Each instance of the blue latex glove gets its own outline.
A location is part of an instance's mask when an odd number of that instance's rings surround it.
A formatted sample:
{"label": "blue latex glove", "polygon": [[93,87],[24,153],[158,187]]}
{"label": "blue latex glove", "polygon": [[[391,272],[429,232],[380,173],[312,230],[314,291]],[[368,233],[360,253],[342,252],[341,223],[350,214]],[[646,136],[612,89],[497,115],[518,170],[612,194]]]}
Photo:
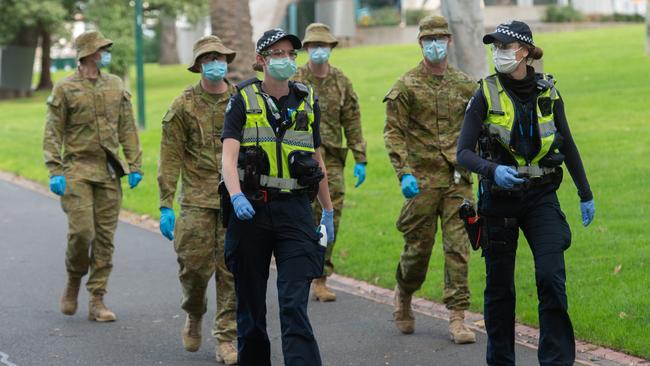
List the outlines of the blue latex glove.
{"label": "blue latex glove", "polygon": [[128,174],[128,182],[131,189],[135,188],[139,183],[142,179],[142,175],[140,173],[136,172],[133,172]]}
{"label": "blue latex glove", "polygon": [[595,206],[593,198],[592,200],[585,202],[580,202],[580,207],[583,224],[585,227],[589,225],[593,220],[595,213]]}
{"label": "blue latex glove", "polygon": [[333,218],[334,218],[334,212],[333,210],[329,210],[323,209],[320,223],[321,225],[325,225],[327,237],[327,241],[328,243],[332,243],[333,242],[335,238]]}
{"label": "blue latex glove", "polygon": [[252,219],[255,213],[254,209],[250,203],[246,198],[242,192],[240,192],[231,197],[231,202],[233,205],[234,210],[238,219],[243,220],[248,220]]}
{"label": "blue latex glove", "polygon": [[62,196],[64,193],[66,189],[66,180],[64,176],[52,176],[50,179],[50,183],[49,183],[51,191],[57,195]]}
{"label": "blue latex glove", "polygon": [[354,177],[357,177],[358,179],[355,185],[355,189],[356,188],[362,184],[365,180],[366,176],[366,164],[364,163],[357,163],[355,164],[354,173]]}
{"label": "blue latex glove", "polygon": [[410,174],[403,174],[401,181],[401,189],[403,194],[405,198],[409,199],[415,197],[420,192],[416,178]]}
{"label": "blue latex glove", "polygon": [[173,234],[175,225],[175,215],[173,209],[165,207],[161,207],[160,210],[161,217],[160,218],[160,231],[163,236],[170,240],[175,239]]}
{"label": "blue latex glove", "polygon": [[524,183],[525,180],[517,177],[517,171],[511,167],[502,165],[500,165],[495,169],[494,178],[495,182],[499,187],[507,189],[513,188],[514,184],[519,184]]}

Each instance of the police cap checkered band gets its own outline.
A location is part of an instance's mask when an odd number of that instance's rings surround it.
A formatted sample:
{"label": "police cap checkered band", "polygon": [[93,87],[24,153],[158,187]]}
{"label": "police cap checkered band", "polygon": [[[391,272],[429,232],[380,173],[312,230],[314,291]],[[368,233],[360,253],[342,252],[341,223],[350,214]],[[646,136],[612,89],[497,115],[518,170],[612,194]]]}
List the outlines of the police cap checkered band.
{"label": "police cap checkered band", "polygon": [[486,44],[494,43],[495,40],[503,43],[522,42],[534,46],[532,34],[530,28],[526,23],[518,21],[512,21],[510,22],[501,24],[496,28],[495,32],[485,35],[483,39],[483,43]]}
{"label": "police cap checkered band", "polygon": [[283,29],[279,28],[275,28],[267,31],[263,34],[257,42],[256,47],[256,53],[260,54],[260,53],[274,44],[284,39],[289,40],[292,44],[294,49],[298,49],[302,48],[302,45],[300,39],[294,35],[286,33]]}

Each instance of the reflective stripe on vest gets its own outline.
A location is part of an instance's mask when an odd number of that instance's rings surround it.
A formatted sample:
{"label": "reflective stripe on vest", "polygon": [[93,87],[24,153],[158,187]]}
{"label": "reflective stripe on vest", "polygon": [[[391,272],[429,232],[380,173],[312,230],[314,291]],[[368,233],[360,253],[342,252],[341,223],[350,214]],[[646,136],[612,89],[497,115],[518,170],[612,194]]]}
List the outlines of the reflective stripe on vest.
{"label": "reflective stripe on vest", "polygon": [[530,166],[520,166],[516,169],[519,175],[525,175],[531,177],[537,177],[545,175],[551,173],[552,173],[556,170],[553,168],[541,167],[538,165],[534,165]]}
{"label": "reflective stripe on vest", "polygon": [[[298,184],[297,179],[291,178],[287,179],[274,177],[271,177],[267,175],[260,175],[260,185],[264,187],[281,189],[282,190],[290,190],[301,189],[308,188]],[[238,169],[239,180],[243,181],[245,177],[245,173],[243,169]]]}
{"label": "reflective stripe on vest", "polygon": [[[526,162],[524,158],[511,150],[510,145],[510,138],[515,116],[515,104],[502,87],[496,74],[483,79],[483,92],[486,98],[488,110],[487,116],[484,122],[487,126],[490,134],[496,135],[499,142],[513,157],[517,162],[518,166],[525,166]],[[557,131],[554,120],[553,107],[553,102],[560,98],[554,86],[539,95],[538,98],[551,98],[551,113],[545,116],[541,113],[538,102],[536,106],[541,144],[540,150],[536,156],[531,160],[531,168],[536,174],[530,176],[536,176],[543,170],[537,164],[549,151]],[[552,78],[544,74],[544,78],[552,83]]]}
{"label": "reflective stripe on vest", "polygon": [[[275,188],[283,190],[290,190],[304,188],[297,183],[296,179],[291,178],[288,163],[288,155],[294,151],[300,151],[315,152],[312,125],[314,121],[313,106],[313,93],[310,87],[308,95],[295,110],[292,116],[294,120],[290,128],[284,132],[283,138],[280,142],[267,118],[266,106],[257,84],[253,83],[246,86],[240,91],[246,105],[246,121],[243,128],[241,147],[258,146],[264,150],[269,160],[270,173],[261,177],[260,185],[264,187]],[[295,116],[302,111],[306,112],[308,117],[307,131],[295,131]]]}

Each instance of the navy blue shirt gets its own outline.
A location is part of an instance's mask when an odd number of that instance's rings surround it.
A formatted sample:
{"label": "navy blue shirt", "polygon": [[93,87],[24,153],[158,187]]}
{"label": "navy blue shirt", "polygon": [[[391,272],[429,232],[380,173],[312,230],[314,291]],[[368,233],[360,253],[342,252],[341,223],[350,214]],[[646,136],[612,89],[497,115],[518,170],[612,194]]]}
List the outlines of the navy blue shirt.
{"label": "navy blue shirt", "polygon": [[[238,93],[231,97],[228,107],[225,114],[224,126],[221,136],[222,141],[227,138],[232,138],[241,142],[243,134],[243,128],[246,121],[246,109],[245,102],[241,94]],[[289,94],[280,98],[279,100],[269,95],[280,112],[281,119],[288,118],[289,109],[295,110],[301,103],[304,97],[303,92],[298,89],[294,82],[289,82]],[[314,104],[312,107],[314,115],[314,121],[312,124],[314,147],[317,148],[321,145],[320,131],[319,127],[320,119],[320,110],[317,98],[314,98]],[[281,121],[276,120],[272,113],[268,113],[270,109],[265,98],[263,98],[267,113],[266,114],[268,121],[277,135],[277,127]],[[258,79],[258,87],[262,92],[261,83]]]}

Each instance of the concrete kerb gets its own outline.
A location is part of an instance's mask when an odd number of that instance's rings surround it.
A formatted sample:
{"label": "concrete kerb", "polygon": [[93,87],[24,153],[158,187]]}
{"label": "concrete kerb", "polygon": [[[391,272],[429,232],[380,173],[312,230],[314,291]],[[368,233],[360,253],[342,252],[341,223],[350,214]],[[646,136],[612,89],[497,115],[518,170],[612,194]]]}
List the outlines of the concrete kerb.
{"label": "concrete kerb", "polygon": [[[576,345],[576,364],[587,366],[650,366],[650,360],[646,360],[604,347],[577,340]],[[334,274],[329,277],[328,283],[333,289],[376,302],[393,306],[394,291],[376,286],[363,281],[339,275]],[[413,310],[421,314],[448,321],[448,311],[445,306],[422,298],[414,297],[412,301]],[[122,209],[119,220],[153,232],[158,232],[159,223],[148,215],[140,215]],[[0,179],[20,186],[53,198],[58,198],[40,183],[9,173],[0,171]],[[537,350],[539,339],[539,330],[522,324],[517,323],[515,329],[517,344]],[[478,332],[485,333],[483,314],[467,312],[465,322],[468,327]]]}

